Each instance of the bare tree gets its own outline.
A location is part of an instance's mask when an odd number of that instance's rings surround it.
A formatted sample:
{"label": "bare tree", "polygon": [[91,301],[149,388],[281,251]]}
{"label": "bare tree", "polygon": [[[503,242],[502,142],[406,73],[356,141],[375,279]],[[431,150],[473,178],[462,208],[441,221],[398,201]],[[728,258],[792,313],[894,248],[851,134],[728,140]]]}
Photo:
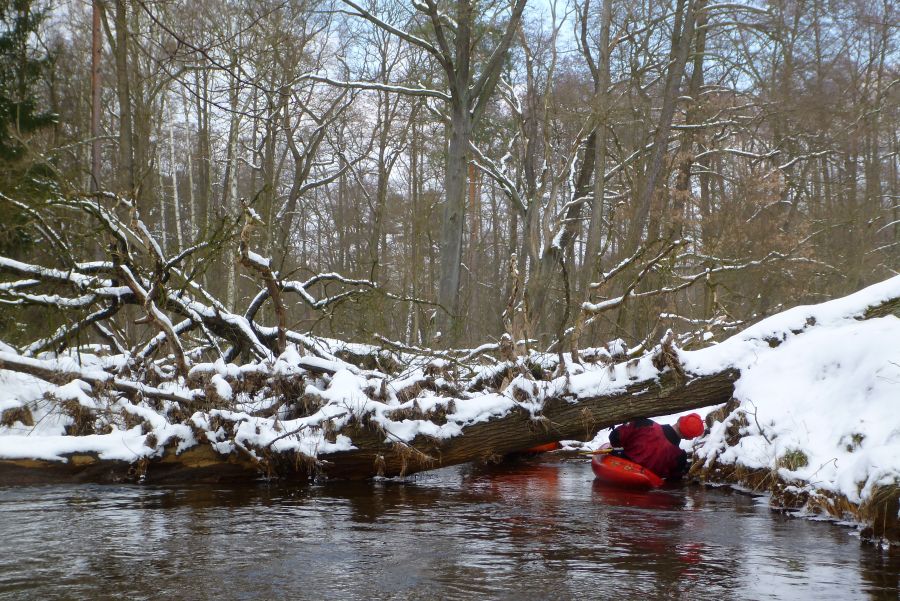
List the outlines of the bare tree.
{"label": "bare tree", "polygon": [[[415,92],[438,98],[446,103],[448,147],[445,169],[445,204],[441,238],[441,273],[438,300],[445,310],[439,317],[439,327],[449,344],[461,335],[461,317],[459,313],[459,293],[469,155],[473,128],[479,124],[500,76],[500,71],[525,7],[527,0],[517,0],[510,6],[508,19],[497,42],[483,61],[473,52],[478,40],[475,28],[481,16],[470,0],[454,0],[453,19],[449,17],[435,0],[425,0],[413,6],[426,17],[432,42],[396,27],[351,0],[342,0],[353,9],[353,13],[432,55],[443,71],[448,92]],[[497,13],[504,8],[500,4]]]}

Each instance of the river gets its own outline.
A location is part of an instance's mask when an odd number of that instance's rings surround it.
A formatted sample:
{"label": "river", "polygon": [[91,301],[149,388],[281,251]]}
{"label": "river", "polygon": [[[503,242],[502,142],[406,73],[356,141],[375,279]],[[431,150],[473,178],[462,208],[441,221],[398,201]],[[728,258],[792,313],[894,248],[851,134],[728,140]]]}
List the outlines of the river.
{"label": "river", "polygon": [[490,467],[467,466],[437,470],[403,482],[335,482],[306,486],[260,485],[247,487],[202,486],[178,487],[91,485],[0,487],[0,599],[360,599],[734,599],[897,600],[900,558],[860,542],[851,529],[828,522],[795,519],[769,510],[763,500],[725,489],[695,486],[643,493],[605,488],[594,482],[588,461],[545,457]]}

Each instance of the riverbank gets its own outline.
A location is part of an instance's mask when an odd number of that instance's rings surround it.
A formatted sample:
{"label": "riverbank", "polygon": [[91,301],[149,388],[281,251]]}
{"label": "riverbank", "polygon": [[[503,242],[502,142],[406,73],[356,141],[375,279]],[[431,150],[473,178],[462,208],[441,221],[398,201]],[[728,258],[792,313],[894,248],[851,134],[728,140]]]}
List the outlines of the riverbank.
{"label": "riverbank", "polygon": [[755,358],[735,384],[735,401],[708,414],[708,433],[695,447],[692,475],[703,481],[726,482],[771,494],[772,506],[809,515],[822,515],[863,524],[863,537],[900,546],[898,515],[900,508],[900,347],[900,319],[890,316],[866,321],[850,320],[821,327],[787,340]]}
{"label": "riverbank", "polygon": [[[771,438],[763,446],[754,441],[755,436],[763,437],[764,427],[757,424],[755,414],[739,403],[733,403],[711,412],[706,418],[711,430],[709,436],[701,441],[695,452],[690,477],[702,483],[718,485],[725,484],[756,494],[767,494],[770,507],[799,517],[826,518],[856,526],[863,540],[884,546],[900,548],[900,490],[896,477],[889,476],[858,483],[848,494],[838,483],[842,464],[852,462],[834,456],[827,462],[810,466],[810,454],[819,461],[821,457],[795,447],[780,452]],[[851,436],[833,455],[859,453],[864,435]],[[832,466],[838,477],[827,480],[816,477],[827,466]],[[748,458],[746,450],[754,447],[757,459]]]}
{"label": "riverbank", "polygon": [[[727,484],[769,496],[771,507],[801,515],[823,517],[859,524],[864,540],[900,547],[900,319],[891,315],[869,320],[834,319],[834,310],[841,300],[821,305],[796,308],[755,325],[740,336],[699,352],[679,354],[682,361],[696,371],[698,362],[732,356],[732,364],[739,366],[741,376],[735,381],[734,397],[729,403],[706,412],[707,435],[681,444],[693,454],[692,477],[704,483]],[[768,337],[767,331],[797,331],[805,324],[818,324],[801,335],[797,332],[785,338]],[[590,446],[598,446],[607,439],[600,435]],[[678,414],[658,420],[672,424]],[[737,344],[756,339],[756,345]],[[780,321],[798,324],[787,327]]]}

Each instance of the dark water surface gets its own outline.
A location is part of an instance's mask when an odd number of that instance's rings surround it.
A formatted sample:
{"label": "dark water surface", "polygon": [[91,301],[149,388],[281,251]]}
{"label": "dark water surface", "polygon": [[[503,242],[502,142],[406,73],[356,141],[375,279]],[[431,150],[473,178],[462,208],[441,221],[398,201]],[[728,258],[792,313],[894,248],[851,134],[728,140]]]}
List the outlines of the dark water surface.
{"label": "dark water surface", "polygon": [[0,599],[718,599],[840,599],[897,599],[900,558],[861,544],[850,529],[827,523],[794,519],[774,513],[749,496],[723,490],[694,487],[638,494],[597,486],[587,461],[542,459],[489,468],[462,467],[439,470],[407,482],[332,483],[305,487],[213,487],[87,486],[0,487]]}

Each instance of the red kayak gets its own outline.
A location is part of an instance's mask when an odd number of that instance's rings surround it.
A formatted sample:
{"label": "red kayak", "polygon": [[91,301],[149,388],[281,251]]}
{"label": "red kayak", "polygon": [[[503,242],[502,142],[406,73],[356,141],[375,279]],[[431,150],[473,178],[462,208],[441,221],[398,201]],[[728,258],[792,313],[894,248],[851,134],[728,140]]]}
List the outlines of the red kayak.
{"label": "red kayak", "polygon": [[552,442],[541,445],[539,445],[529,448],[524,452],[534,454],[549,452],[560,449],[562,445],[558,442]]}
{"label": "red kayak", "polygon": [[623,487],[638,488],[657,488],[663,484],[663,479],[651,471],[629,460],[606,453],[594,455],[591,462],[593,471],[598,481]]}

